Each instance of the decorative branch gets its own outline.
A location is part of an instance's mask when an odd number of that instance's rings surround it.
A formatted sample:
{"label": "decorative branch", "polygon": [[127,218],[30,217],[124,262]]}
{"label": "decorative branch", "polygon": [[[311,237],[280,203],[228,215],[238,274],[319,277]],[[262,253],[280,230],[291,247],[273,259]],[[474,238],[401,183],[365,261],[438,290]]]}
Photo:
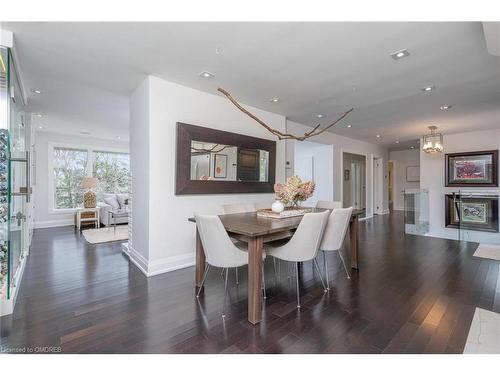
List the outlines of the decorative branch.
{"label": "decorative branch", "polygon": [[282,132],[278,130],[274,129],[261,120],[256,116],[243,107],[232,97],[230,93],[225,90],[221,88],[218,88],[218,91],[222,93],[230,102],[242,112],[254,120],[274,135],[278,137],[279,140],[285,140],[292,139],[300,141],[319,135],[328,129],[332,127],[345,118],[348,114],[354,110],[354,108],[352,108],[347,111],[341,116],[329,125],[319,130],[320,124],[316,125],[311,131],[307,132],[302,136],[298,136],[291,134]]}
{"label": "decorative branch", "polygon": [[211,153],[218,153],[229,147],[234,147],[232,146],[226,145],[221,145],[223,146],[221,149],[217,150],[214,150],[218,147],[221,146],[220,144],[216,144],[211,148],[207,149],[203,148],[199,148],[191,146],[191,150],[193,151]]}

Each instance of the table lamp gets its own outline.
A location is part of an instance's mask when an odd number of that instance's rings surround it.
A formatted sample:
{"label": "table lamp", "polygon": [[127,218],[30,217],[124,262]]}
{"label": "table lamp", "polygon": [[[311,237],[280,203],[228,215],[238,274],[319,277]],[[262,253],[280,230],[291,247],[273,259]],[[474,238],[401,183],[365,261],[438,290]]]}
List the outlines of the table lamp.
{"label": "table lamp", "polygon": [[82,181],[82,185],[86,190],[83,195],[84,208],[95,208],[96,206],[96,194],[91,190],[97,186],[97,178],[91,177],[84,177]]}

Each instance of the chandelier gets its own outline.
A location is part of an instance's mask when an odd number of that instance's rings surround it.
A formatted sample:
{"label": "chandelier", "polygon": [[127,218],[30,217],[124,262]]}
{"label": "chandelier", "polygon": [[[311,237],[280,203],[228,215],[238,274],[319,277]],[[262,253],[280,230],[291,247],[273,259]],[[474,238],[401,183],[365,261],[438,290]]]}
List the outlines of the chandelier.
{"label": "chandelier", "polygon": [[423,140],[423,146],[422,148],[424,152],[429,153],[442,153],[444,149],[443,146],[443,135],[436,132],[437,128],[436,126],[429,126],[430,134],[424,135]]}

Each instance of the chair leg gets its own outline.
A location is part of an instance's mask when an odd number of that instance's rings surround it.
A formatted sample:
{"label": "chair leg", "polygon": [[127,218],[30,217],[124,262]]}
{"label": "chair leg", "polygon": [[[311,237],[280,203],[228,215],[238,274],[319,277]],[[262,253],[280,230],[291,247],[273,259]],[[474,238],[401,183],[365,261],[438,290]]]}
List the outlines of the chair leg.
{"label": "chair leg", "polygon": [[264,263],[262,266],[262,281],[263,297],[265,299],[267,299],[266,290],[265,275],[264,270],[265,272]]}
{"label": "chair leg", "polygon": [[348,279],[350,279],[351,278],[346,266],[340,250],[339,248],[338,253],[342,263]]}
{"label": "chair leg", "polygon": [[300,303],[300,299],[299,282],[298,264],[298,262],[295,262],[295,268],[296,284],[297,302],[297,308],[299,309],[301,308]]}
{"label": "chair leg", "polygon": [[317,271],[320,277],[324,290],[325,293],[328,292],[328,291],[324,282],[320,269],[319,265],[316,258],[313,261]]}
{"label": "chair leg", "polygon": [[196,295],[197,298],[199,298],[200,293],[204,286],[205,281],[209,270],[210,269],[210,265],[207,263],[205,267],[205,269],[201,284],[198,291]]}
{"label": "chair leg", "polygon": [[277,258],[273,257],[273,262],[274,278],[275,284],[276,286],[277,278],[277,274],[276,259]]}
{"label": "chair leg", "polygon": [[329,280],[328,271],[328,265],[327,261],[326,252],[324,251],[322,251],[324,260],[325,270],[325,279],[326,277],[327,290],[330,290]]}
{"label": "chair leg", "polygon": [[235,267],[235,271],[236,285],[239,285],[239,276],[238,267]]}
{"label": "chair leg", "polygon": [[226,300],[228,292],[228,277],[229,271],[228,273],[228,268],[226,268],[225,277],[225,282],[224,299],[222,313],[222,318],[225,318],[226,315],[225,314]]}

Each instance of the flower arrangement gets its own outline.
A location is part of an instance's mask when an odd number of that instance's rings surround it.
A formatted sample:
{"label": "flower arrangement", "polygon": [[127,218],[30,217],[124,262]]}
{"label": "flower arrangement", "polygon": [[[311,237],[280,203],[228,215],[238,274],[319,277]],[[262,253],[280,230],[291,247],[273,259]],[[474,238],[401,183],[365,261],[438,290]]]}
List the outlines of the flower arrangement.
{"label": "flower arrangement", "polygon": [[301,201],[305,201],[306,200],[313,195],[315,187],[315,183],[312,181],[303,182],[299,176],[295,175],[288,178],[285,184],[280,184],[278,183],[274,185],[274,188],[276,199],[285,204],[297,207]]}

